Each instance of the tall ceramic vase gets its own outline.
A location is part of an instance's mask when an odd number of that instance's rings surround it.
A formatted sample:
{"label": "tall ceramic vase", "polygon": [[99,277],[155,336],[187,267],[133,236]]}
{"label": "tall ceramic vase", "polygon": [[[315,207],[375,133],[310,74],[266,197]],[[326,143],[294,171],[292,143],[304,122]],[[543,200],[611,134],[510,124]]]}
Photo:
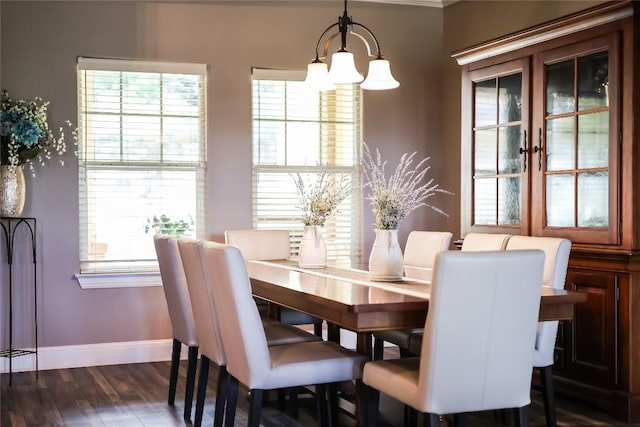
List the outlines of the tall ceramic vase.
{"label": "tall ceramic vase", "polygon": [[299,266],[302,268],[322,268],[326,267],[327,261],[327,254],[321,226],[305,226],[304,231],[299,250]]}
{"label": "tall ceramic vase", "polygon": [[0,217],[20,217],[24,208],[25,198],[25,181],[23,168],[20,166],[0,165]]}
{"label": "tall ceramic vase", "polygon": [[391,230],[375,229],[376,237],[370,254],[369,263],[370,279],[374,281],[397,281],[403,279],[403,255],[398,242],[397,230]]}

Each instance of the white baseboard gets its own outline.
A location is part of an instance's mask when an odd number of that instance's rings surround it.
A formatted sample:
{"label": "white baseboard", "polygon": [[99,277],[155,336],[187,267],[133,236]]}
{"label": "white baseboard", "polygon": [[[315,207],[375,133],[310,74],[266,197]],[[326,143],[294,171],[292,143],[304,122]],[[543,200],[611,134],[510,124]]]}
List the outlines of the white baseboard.
{"label": "white baseboard", "polygon": [[[44,370],[104,365],[138,363],[171,360],[172,340],[168,339],[158,340],[107,343],[53,347],[39,347],[38,352],[38,370]],[[36,371],[36,355],[25,355],[11,358],[12,372]],[[0,373],[9,373],[9,358],[1,358],[0,363]],[[187,351],[184,345],[181,354],[181,358],[187,358]]]}
{"label": "white baseboard", "polygon": [[[172,345],[172,339],[136,341],[52,347],[39,347],[38,352],[38,370],[44,370],[106,365],[138,363],[161,361],[167,361],[171,359]],[[11,358],[12,372],[36,371],[36,359],[34,354]],[[355,349],[356,345],[356,335],[352,332],[341,329],[341,345],[348,348]],[[9,373],[9,358],[0,358],[0,373]],[[181,352],[181,359],[187,359],[186,345]]]}

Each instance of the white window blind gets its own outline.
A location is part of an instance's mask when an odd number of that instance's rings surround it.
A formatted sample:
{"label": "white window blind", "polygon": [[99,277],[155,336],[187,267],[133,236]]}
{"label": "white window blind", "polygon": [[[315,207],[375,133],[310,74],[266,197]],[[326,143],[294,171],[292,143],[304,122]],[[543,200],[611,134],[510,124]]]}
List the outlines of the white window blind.
{"label": "white window blind", "polygon": [[148,228],[149,220],[164,215],[171,221],[183,221],[190,225],[185,235],[199,236],[204,234],[204,186],[206,138],[205,131],[205,105],[206,65],[86,58],[78,58],[79,170],[80,273],[133,272],[156,270],[157,264],[153,241],[154,230]]}
{"label": "white window blind", "polygon": [[[325,169],[330,173],[349,176],[354,188],[359,188],[361,180],[359,157],[361,136],[361,89],[356,85],[339,85],[337,90],[323,92],[311,91],[304,85],[304,72],[275,70],[253,69],[253,227],[267,229],[286,229],[291,231],[293,255],[297,255],[297,250],[303,233],[302,214],[295,185],[291,174],[300,173],[302,177],[314,181],[317,173]],[[347,198],[325,224],[325,238],[328,260],[333,263],[361,263],[361,199],[357,190],[354,195]]]}

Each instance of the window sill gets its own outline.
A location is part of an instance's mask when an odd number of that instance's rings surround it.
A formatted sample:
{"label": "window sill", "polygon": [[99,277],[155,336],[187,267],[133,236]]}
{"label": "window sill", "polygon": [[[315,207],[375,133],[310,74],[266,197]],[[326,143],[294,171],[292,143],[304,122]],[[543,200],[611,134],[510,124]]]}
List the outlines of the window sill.
{"label": "window sill", "polygon": [[75,274],[75,278],[82,289],[101,289],[124,288],[157,287],[162,285],[159,272],[148,272],[146,273],[110,273],[88,274]]}

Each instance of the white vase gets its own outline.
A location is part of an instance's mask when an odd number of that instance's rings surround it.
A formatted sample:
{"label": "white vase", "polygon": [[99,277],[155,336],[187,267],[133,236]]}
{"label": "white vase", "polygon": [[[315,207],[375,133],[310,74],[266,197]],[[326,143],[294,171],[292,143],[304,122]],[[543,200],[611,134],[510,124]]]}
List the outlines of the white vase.
{"label": "white vase", "polygon": [[0,165],[0,217],[20,217],[23,211],[25,200],[25,181],[23,169],[21,166]]}
{"label": "white vase", "polygon": [[327,261],[327,254],[321,226],[305,226],[304,231],[299,250],[299,266],[302,268],[322,268],[326,267]]}
{"label": "white vase", "polygon": [[370,279],[374,281],[397,281],[403,278],[404,265],[402,252],[398,242],[397,230],[389,230],[375,229],[376,236],[369,259],[369,263]]}

